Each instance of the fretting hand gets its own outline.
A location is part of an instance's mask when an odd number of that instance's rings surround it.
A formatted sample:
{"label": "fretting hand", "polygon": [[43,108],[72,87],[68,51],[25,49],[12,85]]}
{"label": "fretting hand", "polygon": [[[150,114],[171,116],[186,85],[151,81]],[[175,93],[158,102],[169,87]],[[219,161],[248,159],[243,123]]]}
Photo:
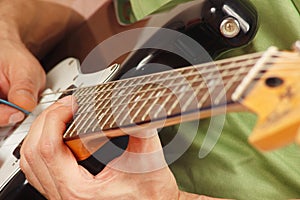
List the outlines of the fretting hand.
{"label": "fretting hand", "polygon": [[33,124],[29,133],[26,138],[21,149],[21,168],[30,183],[49,199],[78,199],[82,200],[87,199],[160,199],[208,199],[208,197],[200,196],[193,194],[183,192],[179,190],[174,177],[167,165],[165,161],[160,142],[156,130],[146,130],[141,133],[130,136],[128,147],[124,153],[119,157],[110,162],[98,175],[94,176],[81,166],[77,164],[76,160],[72,153],[62,140],[62,135],[66,127],[66,123],[72,119],[73,111],[76,110],[76,104],[74,98],[69,96],[60,100],[42,113]]}

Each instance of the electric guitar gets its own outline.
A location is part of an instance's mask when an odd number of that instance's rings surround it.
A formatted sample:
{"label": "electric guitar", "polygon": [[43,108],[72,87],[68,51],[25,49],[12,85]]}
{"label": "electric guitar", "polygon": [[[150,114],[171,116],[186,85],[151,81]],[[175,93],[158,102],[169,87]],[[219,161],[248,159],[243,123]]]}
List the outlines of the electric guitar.
{"label": "electric guitar", "polygon": [[[210,116],[212,111],[216,113],[243,111],[248,110],[255,112],[259,117],[258,123],[249,139],[250,143],[255,147],[262,150],[270,150],[295,142],[300,143],[298,131],[299,125],[298,111],[300,104],[300,100],[298,79],[299,75],[297,69],[300,63],[300,52],[287,52],[279,51],[275,48],[271,48],[265,52],[247,55],[164,72],[116,81],[108,82],[94,86],[88,86],[76,89],[73,94],[76,98],[79,107],[73,121],[63,136],[64,141],[71,149],[78,160],[86,159],[106,142],[112,138],[124,135],[133,131],[166,126]],[[62,62],[48,74],[48,79],[56,78],[54,82],[49,81],[48,85],[53,89],[45,92],[41,101],[34,113],[27,118],[19,128],[15,130],[13,137],[8,138],[5,146],[0,153],[2,157],[13,149],[9,144],[14,144],[22,140],[36,115],[61,95],[60,89],[69,85],[78,75],[78,64],[75,59],[71,58]],[[118,65],[113,65],[101,73],[104,82],[118,69]],[[15,163],[15,170],[19,171],[18,160],[12,159],[5,162]],[[217,94],[214,99],[209,99],[209,90]],[[62,72],[69,72],[70,78],[66,79]],[[1,184],[5,185],[3,172],[1,174]],[[154,105],[159,105],[154,111]]]}
{"label": "electric guitar", "polygon": [[[171,20],[165,21],[162,27],[176,31],[193,39],[205,49],[206,54],[194,53],[188,40],[184,40],[180,37],[169,38],[169,42],[162,41],[156,31],[143,45],[147,46],[158,40],[161,49],[151,48],[134,51],[122,65],[114,64],[102,71],[90,74],[81,74],[81,68],[77,59],[69,58],[61,62],[47,74],[47,88],[42,95],[38,106],[20,125],[9,130],[1,130],[6,133],[2,142],[0,154],[0,199],[44,199],[41,195],[35,192],[32,187],[26,188],[29,192],[18,194],[27,183],[19,167],[18,150],[17,146],[22,142],[37,115],[62,96],[71,94],[76,97],[79,107],[74,119],[69,125],[63,137],[65,142],[70,148],[79,161],[86,160],[109,141],[124,135],[134,130],[140,130],[146,128],[157,128],[195,119],[211,116],[211,113],[225,113],[224,105],[228,111],[241,109],[240,105],[244,104],[251,108],[246,102],[253,102],[246,97],[251,96],[249,91],[255,91],[254,86],[264,83],[264,79],[268,80],[264,86],[268,89],[277,89],[284,88],[286,83],[285,78],[280,76],[269,77],[268,66],[276,72],[278,62],[284,61],[281,57],[293,57],[297,63],[297,53],[271,52],[255,54],[203,64],[208,57],[215,57],[224,51],[247,44],[251,41],[257,31],[257,18],[255,10],[247,0],[239,1],[210,1],[202,0],[179,9],[180,13],[172,14]],[[156,69],[150,67],[152,62],[170,66],[176,70]],[[179,46],[182,51],[180,56],[168,53]],[[253,142],[263,148],[260,144],[254,137]],[[192,64],[192,67],[180,68]],[[97,173],[100,169],[95,170],[91,173]],[[162,14],[157,18],[166,16]],[[182,59],[184,53],[187,57]],[[162,70],[165,72],[155,73]],[[210,96],[216,97],[211,100]],[[242,104],[238,104],[241,100]],[[150,73],[154,74],[144,75]]]}
{"label": "electric guitar", "polygon": [[[74,95],[79,105],[76,115],[63,136],[64,141],[71,149],[79,161],[87,158],[103,145],[108,139],[125,135],[131,132],[151,128],[159,128],[201,118],[211,116],[211,113],[219,114],[224,112],[241,111],[249,110],[256,113],[259,117],[258,124],[249,140],[252,145],[261,150],[271,150],[295,142],[300,142],[297,136],[299,126],[298,107],[300,103],[299,99],[297,79],[298,75],[297,70],[300,60],[300,52],[282,52],[271,46],[266,52],[251,54],[174,70],[105,83],[98,85],[75,89]],[[64,67],[58,67],[49,74],[49,78],[59,76],[63,70],[76,72],[76,68],[70,69],[64,69],[66,65],[62,63]],[[113,65],[104,72],[108,72],[108,78],[119,66]],[[76,63],[73,59],[64,62]],[[268,101],[268,106],[263,103]]]}

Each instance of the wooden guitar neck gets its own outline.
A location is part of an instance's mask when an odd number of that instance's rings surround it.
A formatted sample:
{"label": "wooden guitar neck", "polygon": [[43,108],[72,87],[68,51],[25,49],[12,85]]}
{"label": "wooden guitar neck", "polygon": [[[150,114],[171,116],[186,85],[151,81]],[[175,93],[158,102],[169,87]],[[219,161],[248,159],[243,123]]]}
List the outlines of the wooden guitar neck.
{"label": "wooden guitar neck", "polygon": [[[248,97],[258,84],[262,83],[271,90],[277,87],[265,83],[265,79],[270,80],[264,75],[278,71],[278,65],[285,65],[287,61],[288,57],[293,58],[293,63],[299,63],[299,57],[297,53],[291,53],[279,52],[273,49],[263,53],[257,53],[189,67],[133,78],[111,82],[91,87],[77,89],[73,95],[77,98],[78,109],[73,121],[63,136],[65,141],[73,151],[79,160],[87,158],[101,146],[110,138],[128,134],[147,128],[157,128],[172,125],[186,121],[198,119],[210,116],[213,110],[217,113],[244,110],[243,103],[249,109],[258,111],[247,103],[252,101]],[[272,78],[278,77],[280,75],[273,75]],[[256,99],[260,99],[258,95]]]}

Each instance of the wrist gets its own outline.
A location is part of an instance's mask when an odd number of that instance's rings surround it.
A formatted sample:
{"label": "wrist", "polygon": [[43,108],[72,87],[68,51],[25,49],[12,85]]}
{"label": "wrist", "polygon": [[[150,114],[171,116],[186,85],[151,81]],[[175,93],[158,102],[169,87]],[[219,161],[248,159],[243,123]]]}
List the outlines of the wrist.
{"label": "wrist", "polygon": [[25,23],[31,20],[26,20],[30,18],[29,15],[28,10],[32,5],[28,5],[24,4],[24,1],[16,0],[2,0],[0,3],[0,39],[3,40],[9,40],[19,42],[21,42],[23,38],[22,37],[22,28],[27,25]]}
{"label": "wrist", "polygon": [[[0,40],[8,40],[17,42],[21,42],[22,41],[20,35],[18,28],[14,21],[10,20],[8,20],[4,21],[0,20]],[[1,15],[0,17],[1,19]]]}

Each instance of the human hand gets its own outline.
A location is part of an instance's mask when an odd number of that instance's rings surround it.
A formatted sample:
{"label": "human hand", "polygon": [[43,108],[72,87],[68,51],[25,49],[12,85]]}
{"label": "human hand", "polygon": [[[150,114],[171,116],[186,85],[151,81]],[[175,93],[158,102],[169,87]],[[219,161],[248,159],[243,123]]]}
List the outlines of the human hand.
{"label": "human hand", "polygon": [[[4,38],[0,38],[0,98],[7,99],[8,101],[13,103],[28,111],[32,111],[36,105],[38,100],[38,94],[44,89],[46,77],[43,69],[36,58],[30,53],[20,40],[15,40]],[[22,112],[15,109],[6,105],[0,104],[0,127],[9,125],[14,124],[23,120],[25,116]]]}
{"label": "human hand", "polygon": [[66,123],[72,119],[73,113],[76,108],[75,99],[70,96],[60,100],[51,106],[41,114],[33,124],[21,148],[21,156],[20,167],[25,174],[28,181],[42,193],[46,198],[58,200],[67,199],[79,200],[92,199],[165,199],[210,199],[210,198],[187,193],[179,191],[174,177],[167,165],[165,161],[160,142],[156,130],[146,130],[141,134],[135,134],[130,137],[128,146],[125,152],[119,157],[110,162],[98,175],[94,176],[81,166],[77,164],[76,160],[72,153],[62,140],[62,135],[66,127]]}

